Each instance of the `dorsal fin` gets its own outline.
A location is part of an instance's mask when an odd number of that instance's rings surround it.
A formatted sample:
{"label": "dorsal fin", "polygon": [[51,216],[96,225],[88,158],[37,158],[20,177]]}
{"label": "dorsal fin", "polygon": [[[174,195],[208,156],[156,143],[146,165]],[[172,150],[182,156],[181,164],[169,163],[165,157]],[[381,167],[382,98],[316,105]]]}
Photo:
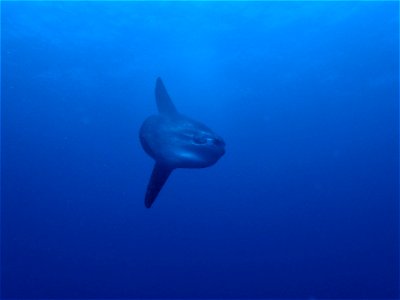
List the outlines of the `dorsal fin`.
{"label": "dorsal fin", "polygon": [[156,81],[155,94],[157,106],[158,110],[160,114],[174,115],[178,113],[168,94],[166,89],[160,77],[158,77]]}
{"label": "dorsal fin", "polygon": [[154,166],[151,177],[149,181],[145,198],[145,207],[150,208],[154,202],[160,191],[164,185],[167,180],[173,169],[170,168],[162,165],[158,163],[157,162]]}

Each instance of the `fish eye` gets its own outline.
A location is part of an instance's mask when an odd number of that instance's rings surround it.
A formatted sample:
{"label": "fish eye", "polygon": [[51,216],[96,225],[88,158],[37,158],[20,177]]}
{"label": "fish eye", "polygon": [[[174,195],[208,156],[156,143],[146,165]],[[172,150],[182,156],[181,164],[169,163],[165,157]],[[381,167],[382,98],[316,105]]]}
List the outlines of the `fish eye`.
{"label": "fish eye", "polygon": [[207,138],[204,136],[199,135],[195,135],[193,138],[193,142],[197,144],[206,144],[207,142]]}

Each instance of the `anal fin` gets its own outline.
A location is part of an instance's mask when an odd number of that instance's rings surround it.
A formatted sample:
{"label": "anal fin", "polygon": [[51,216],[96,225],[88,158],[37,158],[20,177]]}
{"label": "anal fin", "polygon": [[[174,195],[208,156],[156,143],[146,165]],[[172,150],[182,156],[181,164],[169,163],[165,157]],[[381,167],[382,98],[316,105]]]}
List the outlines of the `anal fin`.
{"label": "anal fin", "polygon": [[154,166],[149,183],[148,184],[145,199],[145,207],[150,208],[154,202],[160,191],[167,180],[173,169],[167,167],[158,163],[157,162]]}

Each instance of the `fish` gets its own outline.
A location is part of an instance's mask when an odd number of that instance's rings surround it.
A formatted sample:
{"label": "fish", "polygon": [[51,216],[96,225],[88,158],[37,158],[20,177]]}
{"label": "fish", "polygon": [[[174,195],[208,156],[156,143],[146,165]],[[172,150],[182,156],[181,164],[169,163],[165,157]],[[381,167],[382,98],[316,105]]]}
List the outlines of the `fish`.
{"label": "fish", "polygon": [[158,114],[149,116],[143,123],[139,131],[139,138],[143,149],[155,162],[145,195],[145,207],[150,208],[153,204],[174,169],[183,168],[205,168],[214,165],[225,153],[225,141],[217,134],[201,122],[192,119],[178,112],[167,91],[161,78],[159,76],[156,80],[155,91],[155,96],[158,112]]}

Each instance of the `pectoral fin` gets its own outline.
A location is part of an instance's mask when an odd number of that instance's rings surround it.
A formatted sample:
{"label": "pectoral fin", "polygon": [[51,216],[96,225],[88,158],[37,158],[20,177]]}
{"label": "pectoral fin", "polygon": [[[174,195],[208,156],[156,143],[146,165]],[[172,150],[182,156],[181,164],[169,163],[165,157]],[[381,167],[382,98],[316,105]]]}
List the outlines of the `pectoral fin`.
{"label": "pectoral fin", "polygon": [[173,169],[164,166],[160,164],[156,163],[154,166],[150,180],[147,187],[147,190],[145,198],[145,206],[149,209],[154,202],[160,191],[167,180]]}

